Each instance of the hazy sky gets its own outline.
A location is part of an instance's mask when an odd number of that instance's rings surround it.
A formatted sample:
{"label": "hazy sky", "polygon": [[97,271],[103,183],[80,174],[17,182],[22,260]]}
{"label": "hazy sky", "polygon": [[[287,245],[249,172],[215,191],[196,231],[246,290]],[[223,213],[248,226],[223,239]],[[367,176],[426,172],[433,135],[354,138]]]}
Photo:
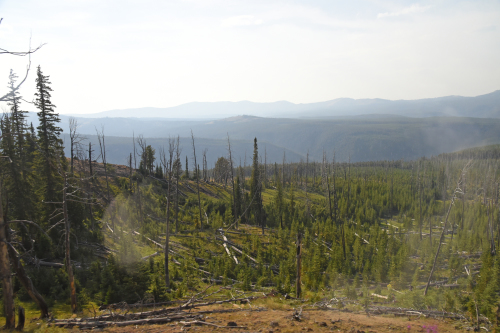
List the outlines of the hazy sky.
{"label": "hazy sky", "polygon": [[[476,96],[500,89],[500,1],[407,1],[361,0],[347,1],[325,0],[291,1],[260,0],[240,1],[210,0],[134,1],[80,0],[76,1],[62,0],[0,0],[0,47],[12,50],[25,50],[32,34],[32,46],[48,43],[31,58],[34,66],[41,65],[43,72],[51,77],[54,103],[59,113],[89,113],[114,109],[149,106],[164,107],[195,101],[241,101],[269,102],[283,100],[299,103],[323,101],[341,97],[365,98],[408,99],[454,95]],[[25,70],[27,59],[0,54],[0,94],[6,90],[9,69],[13,68],[20,76]],[[35,73],[33,69],[21,92],[26,100],[33,99]]]}

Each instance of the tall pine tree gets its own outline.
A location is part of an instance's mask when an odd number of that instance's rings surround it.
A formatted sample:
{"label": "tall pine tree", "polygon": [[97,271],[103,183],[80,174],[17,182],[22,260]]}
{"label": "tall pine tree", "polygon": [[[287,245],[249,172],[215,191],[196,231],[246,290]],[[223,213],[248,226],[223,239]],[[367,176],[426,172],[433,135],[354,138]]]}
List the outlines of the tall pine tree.
{"label": "tall pine tree", "polygon": [[[38,109],[39,126],[37,127],[38,133],[38,143],[39,149],[35,161],[36,168],[40,182],[40,195],[45,202],[58,201],[61,199],[56,194],[57,185],[61,183],[62,179],[61,175],[57,172],[60,167],[62,171],[66,163],[63,152],[62,141],[60,137],[62,130],[58,125],[60,119],[57,113],[55,113],[55,106],[51,101],[51,90],[49,76],[44,76],[39,65],[37,71],[35,101],[35,105]],[[51,211],[42,208],[44,212],[51,213]]]}
{"label": "tall pine tree", "polygon": [[254,137],[254,144],[253,161],[251,179],[251,184],[250,195],[252,202],[252,206],[251,208],[254,216],[254,220],[256,225],[261,225],[262,229],[262,233],[264,233],[264,215],[261,190],[262,192],[260,175],[257,139]]}
{"label": "tall pine tree", "polygon": [[6,164],[6,168],[9,172],[9,176],[5,185],[10,194],[9,213],[10,217],[23,220],[31,217],[31,203],[33,198],[30,194],[30,177],[31,171],[28,162],[29,158],[28,155],[27,134],[26,111],[21,111],[21,97],[16,89],[16,84],[17,76],[11,69],[9,77],[9,82],[8,87],[10,92],[9,96],[8,105],[10,108],[10,114],[4,116],[2,123],[2,131],[5,135],[2,144],[3,155],[8,156],[12,162]]}

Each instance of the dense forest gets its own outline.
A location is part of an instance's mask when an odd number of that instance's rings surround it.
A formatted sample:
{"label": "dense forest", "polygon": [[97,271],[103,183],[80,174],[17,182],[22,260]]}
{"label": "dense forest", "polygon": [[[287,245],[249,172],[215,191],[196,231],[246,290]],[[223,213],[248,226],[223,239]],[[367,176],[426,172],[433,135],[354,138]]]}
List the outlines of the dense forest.
{"label": "dense forest", "polygon": [[[11,73],[9,86],[12,90],[9,110],[1,119],[0,238],[1,314],[7,327],[14,327],[14,307],[33,301],[45,318],[55,306],[65,306],[75,313],[91,306],[119,303],[156,303],[184,299],[210,285],[232,286],[244,291],[272,290],[286,298],[316,300],[337,297],[358,301],[358,306],[366,306],[377,297],[407,308],[437,310],[463,314],[471,318],[483,316],[496,326],[500,297],[500,261],[496,253],[500,247],[499,194],[500,146],[489,146],[410,161],[336,162],[334,151],[325,151],[321,161],[305,159],[298,163],[266,163],[256,137],[251,163],[236,161],[232,155],[230,137],[227,141],[227,155],[218,157],[214,168],[208,168],[205,150],[201,160],[196,160],[196,138],[192,134],[191,145],[181,146],[178,138],[170,138],[166,147],[156,151],[141,135],[132,142],[127,166],[107,164],[105,131],[98,132],[98,145],[89,144],[78,132],[78,122],[70,122],[70,157],[65,157],[59,118],[51,99],[49,79],[38,66],[35,102],[38,112],[39,126],[28,125],[21,98],[15,89],[16,75]],[[193,158],[180,158],[182,151]]]}

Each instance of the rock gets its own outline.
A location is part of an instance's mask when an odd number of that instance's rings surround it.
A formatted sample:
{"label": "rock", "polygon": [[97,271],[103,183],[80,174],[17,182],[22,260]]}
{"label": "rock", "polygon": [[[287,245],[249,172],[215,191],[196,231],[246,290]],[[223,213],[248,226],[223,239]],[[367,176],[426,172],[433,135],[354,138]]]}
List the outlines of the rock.
{"label": "rock", "polygon": [[317,324],[321,327],[327,327],[327,326],[326,322],[320,322]]}
{"label": "rock", "polygon": [[232,321],[231,321],[227,323],[227,326],[230,327],[234,327],[238,326],[236,322]]}
{"label": "rock", "polygon": [[270,324],[271,327],[278,327],[279,325],[279,323],[275,321],[272,321]]}

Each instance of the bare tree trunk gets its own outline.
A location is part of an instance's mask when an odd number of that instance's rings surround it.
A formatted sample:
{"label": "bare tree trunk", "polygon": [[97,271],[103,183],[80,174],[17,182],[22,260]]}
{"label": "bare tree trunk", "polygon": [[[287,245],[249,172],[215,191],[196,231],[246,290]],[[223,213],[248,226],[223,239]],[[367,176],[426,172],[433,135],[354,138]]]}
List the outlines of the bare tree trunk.
{"label": "bare tree trunk", "polygon": [[70,292],[71,308],[73,313],[76,313],[77,309],[76,287],[75,286],[74,277],[71,263],[70,258],[70,222],[68,217],[66,192],[67,188],[67,177],[65,173],[64,175],[63,200],[63,211],[65,226],[65,255],[66,267],[68,275],[70,288]]}
{"label": "bare tree trunk", "polygon": [[196,155],[195,148],[194,135],[192,131],[191,131],[193,150],[194,162],[195,166],[195,170],[197,185],[197,194],[198,198],[199,214],[200,228],[204,229],[203,228],[203,225],[201,208],[200,189],[199,181],[199,177],[197,169]]}
{"label": "bare tree trunk", "polygon": [[71,117],[70,117],[69,121],[70,137],[70,155],[71,153],[70,164],[71,168],[70,171],[72,175],[74,171],[74,165],[75,147],[78,152],[79,152],[81,143],[84,138],[78,132],[77,134],[78,122],[75,118]]}
{"label": "bare tree trunk", "polygon": [[129,183],[130,191],[132,191],[132,186],[133,188],[132,181],[132,153],[130,153],[129,158]]}
{"label": "bare tree trunk", "polygon": [[4,220],[2,193],[2,187],[0,183],[0,276],[2,279],[2,287],[4,303],[4,309],[6,320],[5,329],[13,329],[15,325],[14,303],[13,296],[13,287],[11,277],[10,263],[8,251],[7,236],[7,229],[8,227]]}
{"label": "bare tree trunk", "polygon": [[461,172],[459,179],[457,182],[457,186],[451,199],[445,219],[445,220],[439,241],[437,250],[429,276],[427,284],[424,292],[424,296],[426,296],[435,268],[435,267],[439,254],[442,243],[447,227],[448,219],[453,205],[455,200],[458,193],[463,194],[462,187],[463,181],[465,174],[471,163],[470,160],[464,167]]}
{"label": "bare tree trunk", "polygon": [[207,166],[206,155],[207,149],[204,149],[202,155],[203,160],[202,161],[202,176],[204,181],[206,182],[207,180]]}
{"label": "bare tree trunk", "polygon": [[169,138],[169,159],[170,160],[166,161],[165,154],[160,154],[164,157],[162,162],[167,172],[168,179],[167,194],[166,220],[166,237],[164,253],[165,263],[164,265],[165,269],[165,281],[167,289],[170,289],[169,268],[169,247],[170,225],[170,199],[171,187],[172,175],[173,155],[175,150],[175,141]]}
{"label": "bare tree trunk", "polygon": [[176,160],[179,164],[176,164],[175,169],[176,186],[175,205],[175,232],[178,233],[179,231],[178,213],[178,209],[179,185],[179,179],[181,172],[180,168],[180,156],[181,152],[180,145],[180,140],[179,135],[177,138],[175,154],[176,154]]}
{"label": "bare tree trunk", "polygon": [[92,164],[92,151],[91,144],[89,141],[89,169],[90,177],[93,177]]}
{"label": "bare tree trunk", "polygon": [[105,175],[106,184],[107,188],[107,202],[110,203],[110,190],[108,178],[107,167],[106,156],[105,137],[104,133],[104,129],[102,126],[101,132],[97,132],[97,136],[99,143],[101,155],[101,158],[103,163]]}

